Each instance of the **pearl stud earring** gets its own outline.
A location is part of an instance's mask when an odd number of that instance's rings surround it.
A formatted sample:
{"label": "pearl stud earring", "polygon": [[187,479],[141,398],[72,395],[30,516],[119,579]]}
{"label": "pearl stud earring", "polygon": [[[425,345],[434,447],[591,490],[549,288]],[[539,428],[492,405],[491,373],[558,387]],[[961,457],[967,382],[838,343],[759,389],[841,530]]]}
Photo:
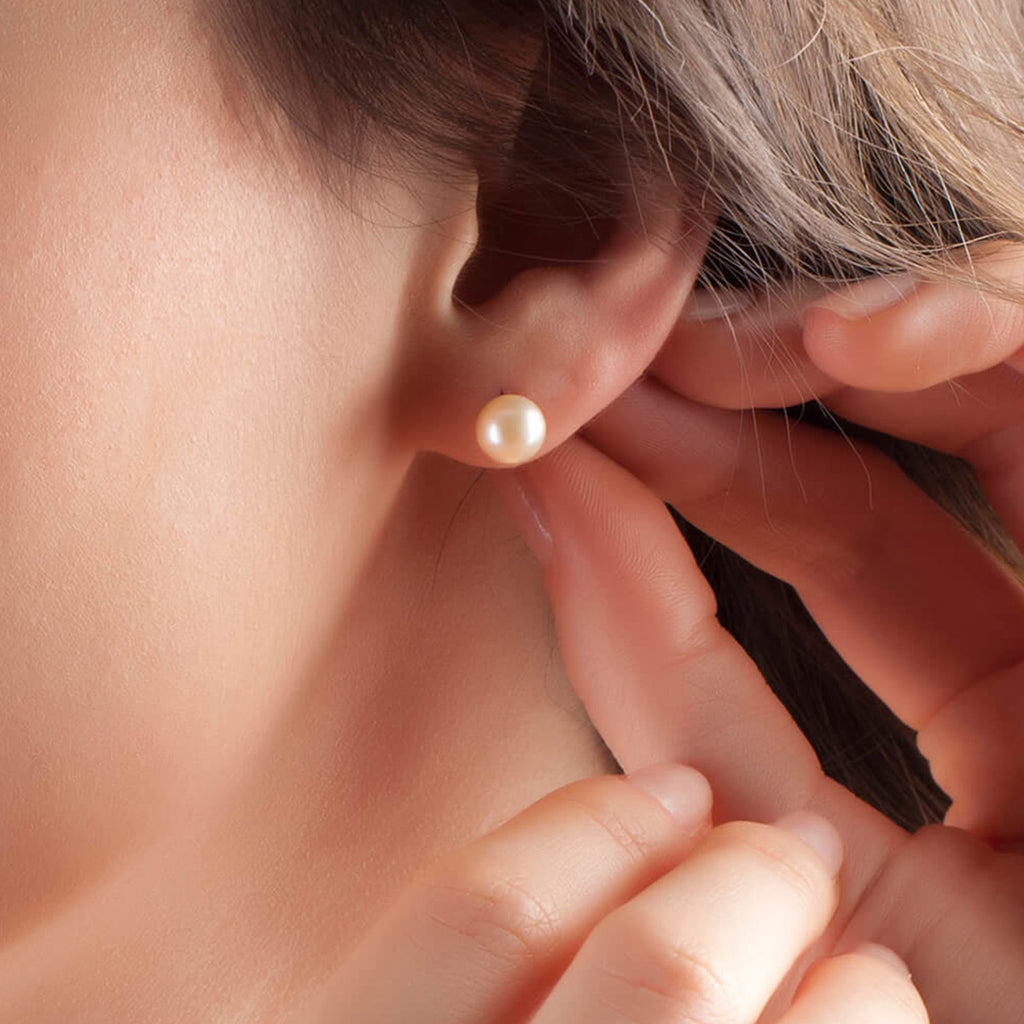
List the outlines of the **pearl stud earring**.
{"label": "pearl stud earring", "polygon": [[478,443],[483,452],[496,462],[512,466],[528,462],[543,446],[546,435],[546,423],[544,415],[538,405],[524,396],[516,394],[504,394],[489,401],[480,412],[476,424],[476,435]]}

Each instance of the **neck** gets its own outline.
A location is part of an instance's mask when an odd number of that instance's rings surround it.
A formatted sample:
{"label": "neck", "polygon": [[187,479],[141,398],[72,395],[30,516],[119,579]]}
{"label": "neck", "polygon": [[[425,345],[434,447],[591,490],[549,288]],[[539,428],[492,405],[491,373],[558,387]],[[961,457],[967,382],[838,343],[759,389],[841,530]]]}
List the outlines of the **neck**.
{"label": "neck", "polygon": [[617,770],[566,681],[539,570],[485,475],[432,455],[414,462],[369,563],[348,595],[313,671],[293,680],[293,696],[229,796],[186,828],[161,838],[52,917],[16,947],[0,951],[0,990],[14,999],[14,1019],[98,1021],[281,1021],[327,980],[384,906],[426,863],[490,830],[549,791],[577,778]]}

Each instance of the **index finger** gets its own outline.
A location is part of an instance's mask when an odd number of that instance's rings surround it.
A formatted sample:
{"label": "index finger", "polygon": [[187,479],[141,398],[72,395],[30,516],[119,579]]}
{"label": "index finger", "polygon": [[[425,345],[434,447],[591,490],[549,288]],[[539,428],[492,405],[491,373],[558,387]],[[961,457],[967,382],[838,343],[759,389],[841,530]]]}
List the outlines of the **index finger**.
{"label": "index finger", "polygon": [[[816,368],[846,386],[879,392],[900,393],[921,391],[954,378],[984,371],[1005,362],[1019,370],[1024,367],[1024,305],[957,280],[925,281],[902,275],[867,279],[812,302],[803,313],[805,351]],[[975,246],[968,260],[975,273],[1017,294],[1024,283],[1024,246],[1003,241]]]}

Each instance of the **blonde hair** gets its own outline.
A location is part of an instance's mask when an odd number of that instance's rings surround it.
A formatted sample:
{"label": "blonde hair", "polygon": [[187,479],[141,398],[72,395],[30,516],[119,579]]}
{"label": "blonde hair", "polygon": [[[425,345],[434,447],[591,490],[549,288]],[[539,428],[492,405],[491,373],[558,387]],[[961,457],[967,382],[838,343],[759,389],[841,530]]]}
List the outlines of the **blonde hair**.
{"label": "blonde hair", "polygon": [[[697,171],[743,236],[772,257],[762,265],[735,247],[721,254],[746,263],[744,274],[755,283],[783,275],[841,278],[885,270],[962,272],[969,262],[955,257],[971,241],[1020,235],[1024,224],[1021,156],[1024,137],[1024,45],[1020,5],[997,0],[791,0],[768,3],[728,0],[699,3],[672,0],[604,2],[586,0],[578,8],[584,46],[612,20],[624,43],[611,76],[650,97],[650,137],[665,151],[674,134],[673,108],[684,111],[700,161]],[[650,84],[639,82],[635,67],[653,68]],[[658,103],[658,89],[671,95],[669,103]]]}

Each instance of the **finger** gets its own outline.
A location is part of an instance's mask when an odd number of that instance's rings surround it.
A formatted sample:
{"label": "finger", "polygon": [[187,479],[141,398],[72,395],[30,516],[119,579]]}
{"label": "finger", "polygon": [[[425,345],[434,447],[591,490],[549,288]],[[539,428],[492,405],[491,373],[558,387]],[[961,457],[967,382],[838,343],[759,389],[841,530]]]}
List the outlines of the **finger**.
{"label": "finger", "polygon": [[860,950],[818,961],[804,977],[791,1007],[777,1024],[906,1024],[928,1024],[929,1016],[923,1000],[912,982],[910,973],[892,951],[882,947],[866,944]]}
{"label": "finger", "polygon": [[1017,982],[1024,974],[1024,858],[993,851],[988,844],[964,831],[942,825],[930,825],[920,829],[876,879],[845,934],[839,937],[830,952],[853,952],[865,938],[897,950],[913,971],[914,981],[941,1024],[988,1024],[1024,1021],[1024,991]]}
{"label": "finger", "polygon": [[823,397],[828,408],[842,416],[875,430],[920,443],[947,453],[967,458],[972,448],[986,437],[1014,428],[1024,421],[1024,376],[1005,363],[989,369],[941,383],[917,392],[900,394],[862,390],[844,387]]}
{"label": "finger", "polygon": [[[650,374],[680,395],[721,408],[782,407],[814,398],[853,422],[963,458],[972,465],[988,499],[1018,547],[1024,548],[1024,457],[1024,334],[1020,328],[1024,307],[951,283],[929,285],[909,279],[875,278],[827,295],[806,288],[788,299],[767,295],[745,307],[735,301],[724,318],[707,318],[716,306],[707,293],[694,293],[669,342],[652,365]],[[1024,246],[1000,244],[981,248],[974,261],[980,273],[1024,288]],[[828,364],[838,377],[827,376],[807,355],[819,351],[842,352],[843,366]],[[908,348],[928,356],[909,360]],[[863,390],[867,383],[885,390]]]}
{"label": "finger", "polygon": [[[878,451],[815,428],[792,424],[778,414],[741,415],[702,407],[649,380],[636,385],[586,428],[586,436],[644,481],[691,522],[767,572],[791,583],[826,635],[851,667],[902,719],[916,729],[937,780],[954,800],[951,822],[1005,840],[1024,835],[1024,808],[1018,798],[1024,772],[1016,753],[1018,727],[1024,708],[1024,685],[1013,685],[1024,659],[1024,588],[1002,565]],[[974,788],[984,772],[990,784]]]}
{"label": "finger", "polygon": [[989,502],[1019,548],[1024,548],[1024,503],[1020,498],[1024,481],[1024,377],[1007,363],[911,394],[892,394],[845,388],[826,398],[828,408],[853,422],[963,458],[970,463]]}
{"label": "finger", "polygon": [[397,1024],[413,1020],[420,1024],[497,1024],[518,1016],[549,989],[597,922],[678,863],[709,826],[711,794],[707,781],[695,770],[675,765],[636,773],[635,779],[607,775],[574,783],[553,792],[494,831],[431,866],[396,900],[346,962],[323,997],[323,1020]]}
{"label": "finger", "polygon": [[[1005,362],[1021,371],[1024,367],[1024,305],[951,280],[928,282],[901,275],[871,278],[831,291],[816,282],[760,294],[694,292],[652,366],[653,373],[682,395],[720,408],[783,407],[813,398],[825,398],[844,387],[895,393],[919,391],[951,379],[980,372]],[[970,263],[976,277],[1019,290],[1024,288],[1024,245],[1001,242],[974,246]]]}
{"label": "finger", "polygon": [[[861,389],[889,392],[918,391],[955,378],[985,370],[1006,361],[1018,369],[1024,369],[1024,305],[957,282],[915,282],[907,276],[894,279],[874,277],[812,303],[804,313],[805,348],[813,364],[835,380]],[[1019,289],[1024,283],[1024,247],[1002,243],[981,248],[972,260],[978,273]]]}
{"label": "finger", "polygon": [[[912,392],[896,393],[858,389],[829,377],[812,364],[804,349],[804,336],[813,338],[820,321],[812,319],[805,332],[794,316],[773,322],[769,314],[755,309],[720,321],[678,325],[650,368],[649,374],[679,395],[710,406],[723,409],[782,408],[811,400],[823,402],[833,412],[867,427],[968,459],[982,478],[991,464],[1003,473],[982,481],[994,504],[1002,492],[1019,493],[1019,481],[1008,480],[1003,452],[1024,450],[1024,373],[1005,362]],[[1019,503],[1008,500],[996,510],[1007,525],[1014,524],[1017,541],[1024,547],[1024,520]]]}
{"label": "finger", "polygon": [[666,342],[652,364],[651,372],[679,393],[712,406],[735,409],[750,407],[782,407],[800,402],[813,395],[824,396],[841,386],[813,363],[804,348],[802,322],[804,305],[822,295],[822,288],[804,289],[800,292],[764,295],[747,305],[710,292],[694,292]]}
{"label": "finger", "polygon": [[[548,456],[516,471],[543,515],[555,546],[544,576],[554,612],[561,652],[575,689],[592,720],[619,763],[628,770],[650,761],[685,761],[706,774],[714,788],[718,818],[772,818],[803,806],[820,783],[821,769],[811,747],[743,649],[717,621],[714,595],[663,503],[627,471],[583,440],[572,438]],[[750,770],[739,779],[735,770],[739,751]]]}
{"label": "finger", "polygon": [[[867,426],[955,454],[972,442],[1020,423],[1024,410],[1024,330],[1024,306],[951,282],[928,283],[907,277],[873,278],[834,292],[810,284],[787,293],[717,297],[714,293],[694,292],[652,368],[652,374],[683,396],[720,408],[783,407],[811,399],[824,400],[835,411]],[[1017,289],[1024,287],[1024,246],[1002,243],[974,247],[972,258],[977,273]]]}
{"label": "finger", "polygon": [[[1024,304],[994,297],[976,289],[949,283],[920,284],[893,305],[862,316],[863,294],[884,295],[886,279],[876,279],[810,305],[804,315],[804,343],[810,360],[847,387],[826,395],[829,407],[856,422],[960,456],[971,462],[992,505],[1019,546],[1024,548],[1024,503],[1019,500],[1024,479]],[[975,261],[979,272],[1017,288],[1024,286],[1024,246],[1003,244],[986,247]]]}
{"label": "finger", "polygon": [[667,1021],[686,1021],[695,1024],[754,1024],[793,964],[826,927],[838,902],[834,875],[842,851],[833,829],[820,819],[798,814],[794,820],[806,827],[829,829],[814,832],[831,860],[827,863],[796,835],[780,828],[739,821],[720,826],[708,834],[684,862],[598,924],[531,1024],[563,1024],[567,1021],[586,1021],[596,1024],[657,1024]]}
{"label": "finger", "polygon": [[[1024,474],[1024,390],[1024,358],[1019,350],[1004,362],[931,385],[931,370],[918,381],[923,390],[903,393],[864,390],[828,376],[812,362],[805,349],[840,343],[845,333],[867,336],[851,352],[870,347],[876,359],[896,337],[903,346],[909,329],[930,328],[931,316],[909,315],[909,327],[896,310],[887,320],[875,315],[859,323],[809,310],[804,328],[800,324],[799,298],[781,305],[769,296],[724,318],[697,322],[682,318],[651,367],[650,374],[679,395],[716,407],[736,410],[756,407],[781,408],[814,399],[853,422],[963,458],[971,463],[990,502],[1018,546],[1024,548],[1024,502],[1019,501]],[[977,364],[982,349],[995,359],[1017,344],[1010,329],[1017,306],[999,319],[1004,341],[988,347],[974,335],[967,344],[969,324],[956,327],[965,357],[962,368]],[[943,305],[950,285],[924,287],[902,303],[911,310],[931,300]],[[969,292],[979,326],[987,338],[994,324],[983,314],[988,298]],[[920,339],[920,344],[957,348],[944,321],[941,332]],[[883,296],[903,293],[882,278]]]}

